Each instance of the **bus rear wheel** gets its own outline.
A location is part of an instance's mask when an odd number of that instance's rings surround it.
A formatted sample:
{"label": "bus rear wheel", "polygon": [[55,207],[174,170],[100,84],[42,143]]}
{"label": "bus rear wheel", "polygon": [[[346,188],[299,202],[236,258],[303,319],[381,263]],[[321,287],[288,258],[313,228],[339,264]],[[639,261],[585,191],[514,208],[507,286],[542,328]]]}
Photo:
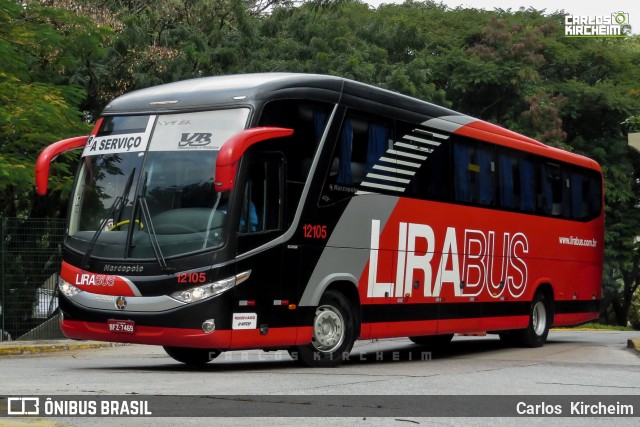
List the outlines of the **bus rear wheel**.
{"label": "bus rear wheel", "polygon": [[353,346],[356,336],[356,319],[350,302],[343,294],[334,290],[329,290],[322,297],[319,305],[316,309],[313,322],[313,336],[310,344],[296,347],[291,353],[294,358],[306,365],[312,367],[328,367],[337,366],[347,358]]}
{"label": "bus rear wheel", "polygon": [[414,343],[425,347],[432,348],[438,348],[447,345],[453,338],[454,334],[444,334],[440,335],[414,336],[408,338]]}
{"label": "bus rear wheel", "polygon": [[518,344],[527,347],[535,348],[543,346],[546,341],[548,335],[549,329],[553,322],[553,301],[543,293],[539,292],[534,297],[531,303],[529,313],[529,323],[526,329],[511,331],[504,331],[499,334],[501,341],[509,345]]}
{"label": "bus rear wheel", "polygon": [[165,346],[164,349],[166,353],[176,361],[189,365],[203,365],[215,359],[220,353],[219,351],[210,349],[178,347],[169,347]]}

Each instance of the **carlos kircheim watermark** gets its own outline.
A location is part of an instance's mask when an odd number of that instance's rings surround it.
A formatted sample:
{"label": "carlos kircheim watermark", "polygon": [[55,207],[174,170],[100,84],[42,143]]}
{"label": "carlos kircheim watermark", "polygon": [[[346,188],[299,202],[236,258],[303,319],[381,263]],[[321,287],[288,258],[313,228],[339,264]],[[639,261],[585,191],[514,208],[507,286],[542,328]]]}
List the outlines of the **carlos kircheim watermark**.
{"label": "carlos kircheim watermark", "polygon": [[609,15],[565,15],[565,37],[578,37],[599,38],[603,37],[612,38],[623,38],[632,34],[632,30],[629,19],[629,14],[622,11],[614,12]]}
{"label": "carlos kircheim watermark", "polygon": [[[609,419],[609,424],[615,425],[611,418],[637,418],[640,405],[640,395],[425,395],[397,393],[390,392],[386,395],[356,394],[352,395],[320,394],[294,395],[235,395],[231,394],[217,395],[60,395],[0,396],[0,426],[7,423],[2,419],[33,417],[35,425],[44,425],[40,418],[79,417],[85,418],[142,417],[321,417],[492,417],[529,417],[538,419],[542,417],[560,417],[583,418],[586,422],[598,417]],[[428,392],[429,388],[425,387],[423,391]]]}

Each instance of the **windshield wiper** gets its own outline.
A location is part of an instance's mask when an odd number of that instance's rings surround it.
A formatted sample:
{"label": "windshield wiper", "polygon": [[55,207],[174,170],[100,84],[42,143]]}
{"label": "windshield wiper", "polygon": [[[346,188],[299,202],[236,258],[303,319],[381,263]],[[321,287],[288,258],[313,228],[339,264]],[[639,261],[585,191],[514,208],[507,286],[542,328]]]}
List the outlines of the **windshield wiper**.
{"label": "windshield wiper", "polygon": [[160,245],[157,239],[157,235],[154,229],[146,199],[144,196],[138,196],[138,204],[142,212],[144,224],[146,225],[152,248],[156,258],[160,266],[162,272],[169,274],[175,272],[175,268],[169,267],[162,253]]}
{"label": "windshield wiper", "polygon": [[109,220],[120,205],[124,208],[125,200],[128,200],[128,195],[133,181],[133,177],[137,168],[133,168],[129,175],[123,192],[121,195],[117,196],[113,204],[105,216],[98,229],[91,240],[83,258],[81,263],[82,269],[90,269],[90,260],[92,252],[98,239]]}

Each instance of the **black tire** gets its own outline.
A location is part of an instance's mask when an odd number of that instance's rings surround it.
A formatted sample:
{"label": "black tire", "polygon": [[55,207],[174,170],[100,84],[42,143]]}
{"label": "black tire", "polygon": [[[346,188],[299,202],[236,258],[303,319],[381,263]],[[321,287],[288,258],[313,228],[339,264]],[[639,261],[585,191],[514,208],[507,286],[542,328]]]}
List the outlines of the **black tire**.
{"label": "black tire", "polygon": [[333,290],[329,290],[322,297],[319,305],[316,309],[313,322],[313,337],[310,344],[289,350],[290,355],[296,360],[310,367],[331,367],[339,365],[348,357],[356,338],[356,318],[352,307],[348,299],[340,292]]}
{"label": "black tire", "polygon": [[168,355],[177,361],[189,365],[203,365],[210,362],[218,356],[220,352],[216,350],[199,348],[171,347],[166,347],[165,345],[164,349]]}
{"label": "black tire", "polygon": [[530,305],[529,314],[529,323],[526,329],[509,331],[504,331],[499,334],[501,341],[508,345],[520,345],[526,347],[535,348],[543,346],[546,341],[550,327],[553,323],[553,300],[544,294],[539,292],[534,297]]}
{"label": "black tire", "polygon": [[520,333],[520,340],[523,346],[534,348],[543,346],[546,341],[548,335],[549,329],[553,322],[553,312],[552,308],[553,302],[542,293],[536,293],[530,307],[528,327]]}
{"label": "black tire", "polygon": [[445,346],[450,343],[454,335],[455,334],[443,334],[441,335],[413,336],[408,338],[414,343],[425,347],[432,348],[437,348]]}

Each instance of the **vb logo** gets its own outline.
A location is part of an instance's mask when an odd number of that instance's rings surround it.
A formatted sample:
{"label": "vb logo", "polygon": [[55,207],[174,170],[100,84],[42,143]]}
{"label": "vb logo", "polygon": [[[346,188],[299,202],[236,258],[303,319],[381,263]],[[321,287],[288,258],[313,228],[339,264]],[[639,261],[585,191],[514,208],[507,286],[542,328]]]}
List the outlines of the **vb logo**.
{"label": "vb logo", "polygon": [[179,146],[182,147],[190,146],[194,147],[199,146],[206,146],[212,142],[212,133],[182,133],[181,137],[181,141],[179,142]]}

